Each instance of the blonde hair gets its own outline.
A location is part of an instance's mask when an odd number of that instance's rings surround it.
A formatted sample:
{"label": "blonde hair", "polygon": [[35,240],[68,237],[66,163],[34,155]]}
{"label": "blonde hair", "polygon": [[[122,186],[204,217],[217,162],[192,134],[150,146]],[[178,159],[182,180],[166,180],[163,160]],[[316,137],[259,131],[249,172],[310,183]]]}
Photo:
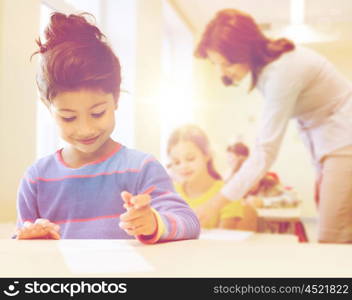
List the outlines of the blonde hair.
{"label": "blonde hair", "polygon": [[174,130],[171,134],[168,140],[167,149],[167,153],[170,154],[171,150],[175,145],[181,141],[189,141],[193,143],[202,153],[209,156],[210,158],[207,165],[208,172],[213,178],[218,180],[222,179],[220,175],[216,170],[214,166],[213,160],[211,156],[210,145],[208,138],[204,131],[199,127],[195,125],[191,124],[187,124]]}

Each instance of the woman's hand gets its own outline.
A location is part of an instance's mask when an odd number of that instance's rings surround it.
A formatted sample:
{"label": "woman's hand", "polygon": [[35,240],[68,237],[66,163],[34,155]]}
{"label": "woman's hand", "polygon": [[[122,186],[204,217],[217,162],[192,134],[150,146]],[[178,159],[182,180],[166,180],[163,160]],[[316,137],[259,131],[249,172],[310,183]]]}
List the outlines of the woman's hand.
{"label": "woman's hand", "polygon": [[45,219],[37,219],[34,223],[26,221],[23,227],[17,230],[16,238],[19,239],[56,239],[56,240],[60,239],[60,226],[56,224],[50,222],[49,220]]}
{"label": "woman's hand", "polygon": [[136,236],[137,235],[142,235],[146,236],[155,234],[157,227],[157,222],[151,207],[150,204],[151,200],[151,196],[147,194],[132,195],[131,193],[125,191],[120,194],[124,202],[124,206],[128,211],[120,216],[120,226],[127,234]]}

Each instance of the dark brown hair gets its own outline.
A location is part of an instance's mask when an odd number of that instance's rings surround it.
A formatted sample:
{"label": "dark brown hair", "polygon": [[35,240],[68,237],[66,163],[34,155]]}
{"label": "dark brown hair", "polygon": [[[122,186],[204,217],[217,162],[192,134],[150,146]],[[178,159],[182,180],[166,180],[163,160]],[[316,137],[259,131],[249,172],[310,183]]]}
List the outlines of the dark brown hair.
{"label": "dark brown hair", "polygon": [[86,16],[92,16],[86,13],[76,15],[72,14],[67,16],[61,13],[56,12],[51,15],[50,22],[45,31],[45,37],[46,41],[44,44],[38,37],[37,43],[40,49],[32,55],[39,53],[41,56],[40,68],[37,77],[37,83],[41,98],[46,104],[50,103],[55,96],[60,92],[71,91],[79,89],[85,89],[100,90],[106,93],[112,93],[116,101],[119,99],[121,79],[119,60],[105,40],[105,37],[98,28],[87,21]]}
{"label": "dark brown hair", "polygon": [[240,142],[238,142],[233,144],[232,144],[227,147],[227,151],[230,152],[234,153],[234,154],[243,156],[248,157],[250,152],[248,147],[244,144]]}
{"label": "dark brown hair", "polygon": [[256,86],[260,72],[264,66],[278,58],[282,54],[295,48],[295,46],[292,41],[283,38],[275,40],[268,39],[261,31],[259,27],[251,16],[243,12],[233,9],[226,9],[218,12],[214,18],[209,22],[195,51],[195,57],[207,58],[207,51],[210,50],[217,52],[226,58],[231,64],[241,63],[248,64],[251,71],[252,81],[251,90]]}
{"label": "dark brown hair", "polygon": [[273,172],[268,172],[259,182],[258,186],[253,190],[249,192],[249,194],[254,195],[256,195],[260,193],[264,193],[277,186],[280,184],[280,180],[277,174]]}
{"label": "dark brown hair", "polygon": [[193,143],[200,149],[203,154],[210,156],[207,166],[208,171],[211,176],[215,179],[221,180],[220,174],[216,171],[211,154],[209,141],[204,131],[199,127],[192,124],[188,124],[178,128],[172,132],[168,140],[167,149],[167,153],[170,154],[172,147],[181,141],[189,141]]}

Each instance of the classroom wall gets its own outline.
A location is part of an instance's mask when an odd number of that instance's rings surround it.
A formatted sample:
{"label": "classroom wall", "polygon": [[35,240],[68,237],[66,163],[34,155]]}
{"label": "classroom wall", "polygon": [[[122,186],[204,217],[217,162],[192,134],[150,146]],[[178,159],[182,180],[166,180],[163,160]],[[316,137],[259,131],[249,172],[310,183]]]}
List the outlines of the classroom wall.
{"label": "classroom wall", "polygon": [[124,0],[107,0],[98,2],[102,5],[101,21],[102,19],[102,30],[107,37],[114,51],[119,58],[122,69],[122,76],[121,89],[124,90],[120,94],[118,109],[116,112],[116,125],[113,134],[113,138],[130,147],[135,147],[135,127],[134,120],[135,114],[134,95],[134,91],[136,72],[136,49],[137,19],[137,0],[124,1]]}
{"label": "classroom wall", "polygon": [[0,222],[12,221],[15,217],[15,202],[18,183],[28,165],[34,160],[35,154],[35,113],[36,93],[34,72],[35,66],[35,60],[30,64],[29,57],[35,50],[34,37],[38,35],[39,25],[39,0],[28,1],[24,0],[1,0],[0,5],[0,61],[0,131],[0,163],[1,167],[0,178],[0,199],[1,203]]}
{"label": "classroom wall", "polygon": [[[257,130],[257,122],[259,118],[263,100],[261,96],[256,90],[248,94],[247,89],[250,82],[249,77],[238,87],[226,87],[222,85],[219,75],[210,63],[199,60],[195,60],[194,66],[195,72],[197,112],[195,121],[208,133],[213,147],[216,165],[222,173],[226,170],[226,147],[232,138],[242,138],[249,146],[253,145]],[[283,183],[294,187],[302,201],[302,215],[308,217],[316,217],[316,208],[313,200],[314,192],[315,171],[312,165],[309,153],[303,144],[297,131],[295,122],[291,121],[283,141],[279,155],[271,170],[278,173]],[[307,46],[312,48],[325,56],[348,78],[352,80],[352,60],[350,59],[352,51],[352,43],[348,40],[341,40],[328,43],[321,43]]]}
{"label": "classroom wall", "polygon": [[[2,38],[3,40],[3,34],[2,30],[3,26],[3,19],[4,9],[2,4],[0,1],[0,49],[4,48],[3,47],[3,43]],[[3,117],[3,105],[1,100],[3,96],[1,90],[2,92],[2,85],[4,73],[3,71],[0,71],[0,123]],[[3,64],[4,59],[0,51],[0,66],[4,65]],[[0,127],[0,137],[4,136],[3,135],[3,130],[1,125]]]}
{"label": "classroom wall", "polygon": [[162,31],[163,20],[162,17],[162,0],[151,0],[149,1],[137,1],[136,30],[136,72],[134,94],[134,109],[135,147],[143,151],[151,153],[160,158],[160,119],[158,102],[160,91],[161,67]]}

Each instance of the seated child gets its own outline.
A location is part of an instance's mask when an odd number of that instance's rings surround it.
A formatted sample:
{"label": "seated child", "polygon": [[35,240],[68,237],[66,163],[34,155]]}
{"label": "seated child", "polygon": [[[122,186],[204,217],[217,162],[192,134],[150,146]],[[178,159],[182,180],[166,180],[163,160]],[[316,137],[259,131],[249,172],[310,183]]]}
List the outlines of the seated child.
{"label": "seated child", "polygon": [[249,153],[249,149],[244,143],[238,142],[229,145],[226,150],[227,156],[227,160],[229,168],[227,173],[225,177],[226,182],[231,179],[232,176],[239,170],[243,163],[248,157],[250,152]]}
{"label": "seated child", "polygon": [[251,191],[246,198],[247,202],[258,208],[286,208],[299,206],[298,205],[300,201],[299,201],[295,192],[291,187],[284,187],[280,182],[279,178],[277,174],[272,172],[268,172],[260,181],[255,188],[251,190]]}
{"label": "seated child", "polygon": [[[185,125],[175,130],[169,137],[167,151],[171,162],[169,163],[170,172],[176,179],[174,184],[177,192],[181,195],[196,212],[200,207],[219,193],[224,183],[214,166],[208,139],[205,133],[198,127],[194,125]],[[249,225],[248,220],[245,220],[247,207],[255,213],[252,207],[239,201],[235,201],[222,209],[218,216],[204,225],[204,228],[213,228],[217,227],[247,230],[255,230],[255,226]],[[236,227],[225,227],[227,220],[237,220]]]}
{"label": "seated child", "polygon": [[115,126],[115,111],[118,107],[121,78],[119,60],[105,40],[104,36],[97,27],[87,21],[84,14],[67,16],[60,13],[54,13],[45,32],[46,44],[38,40],[41,63],[37,81],[41,99],[48,108],[58,127],[61,137],[67,142],[67,146],[50,155],[38,160],[27,171],[19,186],[18,203],[17,239],[42,238],[63,239],[129,239],[135,237],[144,243],[198,238],[200,230],[199,220],[187,203],[175,192],[171,181],[161,164],[151,155],[128,148],[110,138]]}
{"label": "seated child", "polygon": [[[271,209],[284,208],[290,208],[298,206],[299,201],[295,192],[291,187],[283,187],[276,173],[268,172],[260,181],[254,189],[247,195],[246,200],[249,204],[256,208],[267,208]],[[258,223],[258,232],[285,233],[291,233],[296,234],[300,242],[307,242],[308,240],[304,225],[301,221],[291,221],[283,219],[281,220],[270,220],[260,219]]]}
{"label": "seated child", "polygon": [[[284,187],[280,182],[278,175],[273,172],[268,172],[248,194],[246,197],[246,202],[257,208],[267,207],[265,208],[282,207],[293,207],[298,205],[298,200],[294,190],[290,187]],[[232,144],[227,147],[228,162],[230,167],[227,178],[228,180],[237,172],[248,157],[250,152],[248,147],[244,143],[239,142]]]}

